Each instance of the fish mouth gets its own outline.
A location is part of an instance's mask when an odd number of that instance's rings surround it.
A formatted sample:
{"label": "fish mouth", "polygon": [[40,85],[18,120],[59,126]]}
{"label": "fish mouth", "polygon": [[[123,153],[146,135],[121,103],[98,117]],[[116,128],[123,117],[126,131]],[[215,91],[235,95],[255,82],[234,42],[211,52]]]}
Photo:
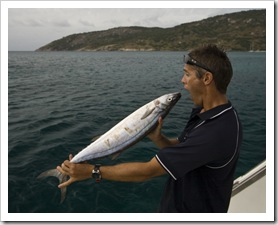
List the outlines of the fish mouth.
{"label": "fish mouth", "polygon": [[175,104],[181,97],[181,93],[179,92],[175,92],[177,93],[173,93],[174,103]]}

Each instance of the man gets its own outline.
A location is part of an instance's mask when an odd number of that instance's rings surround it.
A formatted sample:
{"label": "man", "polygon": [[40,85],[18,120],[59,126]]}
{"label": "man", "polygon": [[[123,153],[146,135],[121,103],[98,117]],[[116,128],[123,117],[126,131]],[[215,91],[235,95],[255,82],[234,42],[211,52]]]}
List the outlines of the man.
{"label": "man", "polygon": [[91,178],[93,174],[98,180],[102,179],[133,182],[144,181],[148,179],[168,173],[170,175],[165,188],[164,194],[161,201],[159,212],[186,212],[190,213],[221,212],[227,212],[230,200],[236,164],[239,154],[239,149],[242,138],[242,129],[236,112],[226,97],[226,91],[229,83],[232,77],[232,67],[226,53],[214,46],[209,45],[191,51],[185,59],[184,71],[184,75],[181,81],[190,94],[196,108],[193,109],[189,120],[180,136],[176,139],[170,139],[161,134],[161,130],[163,122],[160,117],[158,127],[148,136],[161,150],[149,162],[127,163],[111,166],[104,166],[85,164],[77,164],[71,163],[67,160],[60,166],[56,167],[59,171],[70,176],[70,179],[64,183],[59,185],[60,188],[68,185],[74,182]]}

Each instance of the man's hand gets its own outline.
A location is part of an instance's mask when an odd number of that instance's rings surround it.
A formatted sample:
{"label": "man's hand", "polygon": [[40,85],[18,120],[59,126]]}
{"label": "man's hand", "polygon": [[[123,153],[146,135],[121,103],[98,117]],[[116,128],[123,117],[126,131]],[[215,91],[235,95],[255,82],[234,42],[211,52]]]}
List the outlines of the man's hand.
{"label": "man's hand", "polygon": [[156,146],[157,146],[162,149],[163,148],[178,144],[179,143],[178,139],[172,138],[174,139],[170,139],[162,134],[161,131],[163,123],[163,121],[162,117],[159,117],[158,121],[158,125],[157,126],[148,136],[148,138],[156,144]]}
{"label": "man's hand", "polygon": [[162,117],[159,117],[158,121],[158,125],[157,126],[154,130],[149,133],[148,138],[154,142],[155,143],[161,139],[162,138],[161,131],[163,123],[163,121]]}
{"label": "man's hand", "polygon": [[74,182],[79,181],[85,180],[91,178],[91,174],[93,167],[93,165],[85,163],[78,164],[69,162],[73,157],[70,153],[69,158],[69,160],[65,160],[61,165],[62,166],[57,166],[57,170],[63,174],[70,176],[70,179],[65,182],[60,184],[58,187],[60,188],[65,187],[69,185]]}

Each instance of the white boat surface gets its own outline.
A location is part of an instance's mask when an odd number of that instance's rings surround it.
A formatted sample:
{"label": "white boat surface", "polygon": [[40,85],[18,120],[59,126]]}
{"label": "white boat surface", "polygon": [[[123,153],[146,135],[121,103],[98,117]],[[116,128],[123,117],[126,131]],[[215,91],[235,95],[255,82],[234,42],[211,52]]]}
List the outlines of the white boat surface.
{"label": "white boat surface", "polygon": [[233,188],[232,195],[229,208],[228,213],[266,213],[266,161],[263,161],[244,175],[237,178],[234,182]]}

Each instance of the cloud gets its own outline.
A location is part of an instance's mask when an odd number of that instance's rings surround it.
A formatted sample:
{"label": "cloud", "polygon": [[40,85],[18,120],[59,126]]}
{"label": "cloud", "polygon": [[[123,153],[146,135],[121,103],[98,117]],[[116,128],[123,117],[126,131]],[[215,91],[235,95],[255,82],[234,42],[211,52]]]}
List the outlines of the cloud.
{"label": "cloud", "polygon": [[63,20],[52,21],[52,23],[50,23],[57,27],[70,27],[71,25],[69,22],[69,21],[62,19]]}
{"label": "cloud", "polygon": [[92,28],[95,27],[95,23],[87,20],[81,19],[77,21],[83,26],[88,26]]}

